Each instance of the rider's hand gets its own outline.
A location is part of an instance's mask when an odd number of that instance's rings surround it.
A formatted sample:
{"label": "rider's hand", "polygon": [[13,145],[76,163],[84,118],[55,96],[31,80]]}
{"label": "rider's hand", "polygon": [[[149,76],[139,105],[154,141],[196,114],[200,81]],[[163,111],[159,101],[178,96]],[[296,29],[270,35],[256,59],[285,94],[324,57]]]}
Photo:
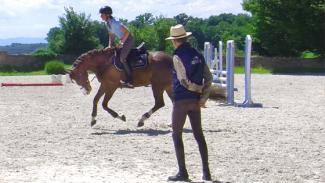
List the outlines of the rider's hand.
{"label": "rider's hand", "polygon": [[111,46],[106,46],[108,47],[104,48],[104,51],[109,51],[107,50],[111,49]]}
{"label": "rider's hand", "polygon": [[119,48],[123,48],[123,43],[120,42],[116,47]]}

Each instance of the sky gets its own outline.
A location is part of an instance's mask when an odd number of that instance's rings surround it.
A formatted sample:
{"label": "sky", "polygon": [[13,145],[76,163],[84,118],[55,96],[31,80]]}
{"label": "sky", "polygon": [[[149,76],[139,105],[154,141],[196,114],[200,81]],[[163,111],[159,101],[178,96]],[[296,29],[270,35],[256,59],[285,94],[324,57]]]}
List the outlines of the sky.
{"label": "sky", "polygon": [[164,0],[0,0],[0,39],[4,39],[18,37],[38,37],[45,38],[50,28],[59,26],[58,16],[59,17],[64,15],[64,7],[72,7],[78,13],[84,13],[91,16],[91,19],[101,21],[98,11],[100,7],[107,5],[111,6],[113,10],[113,16],[117,18],[121,18],[130,20],[134,20],[136,16],[146,13],[151,13],[155,16],[162,15],[166,17],[172,17],[181,13],[185,13],[191,16],[203,18],[207,18],[212,15],[218,15],[222,13],[231,13],[235,14],[242,13],[247,13],[242,8],[241,4],[243,0],[174,0],[170,1]]}

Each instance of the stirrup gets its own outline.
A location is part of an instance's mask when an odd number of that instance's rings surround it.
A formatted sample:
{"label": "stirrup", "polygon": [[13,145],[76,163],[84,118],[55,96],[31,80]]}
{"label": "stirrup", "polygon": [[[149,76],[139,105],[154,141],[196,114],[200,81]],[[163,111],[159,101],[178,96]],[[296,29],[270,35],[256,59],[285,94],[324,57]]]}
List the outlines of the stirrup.
{"label": "stirrup", "polygon": [[124,80],[120,80],[120,82],[122,85],[122,87],[129,88],[134,88],[134,87],[131,83],[123,81]]}

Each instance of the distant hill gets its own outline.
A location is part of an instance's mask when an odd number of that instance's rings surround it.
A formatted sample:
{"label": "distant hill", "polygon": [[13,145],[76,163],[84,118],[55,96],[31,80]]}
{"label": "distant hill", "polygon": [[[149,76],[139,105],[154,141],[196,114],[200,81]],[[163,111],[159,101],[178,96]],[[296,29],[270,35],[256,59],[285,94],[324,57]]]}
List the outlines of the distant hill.
{"label": "distant hill", "polygon": [[10,38],[4,39],[0,39],[0,46],[12,45],[10,44],[14,43],[29,44],[42,43],[46,43],[48,42],[44,39],[46,38],[37,38],[39,37],[34,38],[18,37],[16,38]]}
{"label": "distant hill", "polygon": [[47,43],[43,43],[29,44],[13,43],[10,45],[4,46],[0,46],[0,52],[7,52],[9,54],[30,54],[37,50],[37,49],[41,48],[45,48],[47,47]]}

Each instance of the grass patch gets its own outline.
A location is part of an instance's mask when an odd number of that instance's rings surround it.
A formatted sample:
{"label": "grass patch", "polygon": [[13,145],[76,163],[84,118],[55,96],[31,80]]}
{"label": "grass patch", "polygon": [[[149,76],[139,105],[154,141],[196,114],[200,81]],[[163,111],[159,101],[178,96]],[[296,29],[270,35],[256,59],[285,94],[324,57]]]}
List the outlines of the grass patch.
{"label": "grass patch", "polygon": [[325,69],[323,68],[277,68],[273,70],[272,73],[277,74],[325,74]]}
{"label": "grass patch", "polygon": [[[272,71],[261,67],[256,67],[258,68],[251,68],[251,73],[256,74],[272,74]],[[239,66],[235,67],[235,73],[238,74],[244,74],[245,72],[245,70],[243,66],[237,67]]]}
{"label": "grass patch", "polygon": [[309,59],[313,59],[318,58],[322,55],[309,51],[305,51],[301,54],[301,58]]}
{"label": "grass patch", "polygon": [[43,70],[39,70],[41,71],[24,72],[19,72],[15,71],[11,72],[0,72],[0,76],[22,76],[37,75],[47,75],[47,73]]}

